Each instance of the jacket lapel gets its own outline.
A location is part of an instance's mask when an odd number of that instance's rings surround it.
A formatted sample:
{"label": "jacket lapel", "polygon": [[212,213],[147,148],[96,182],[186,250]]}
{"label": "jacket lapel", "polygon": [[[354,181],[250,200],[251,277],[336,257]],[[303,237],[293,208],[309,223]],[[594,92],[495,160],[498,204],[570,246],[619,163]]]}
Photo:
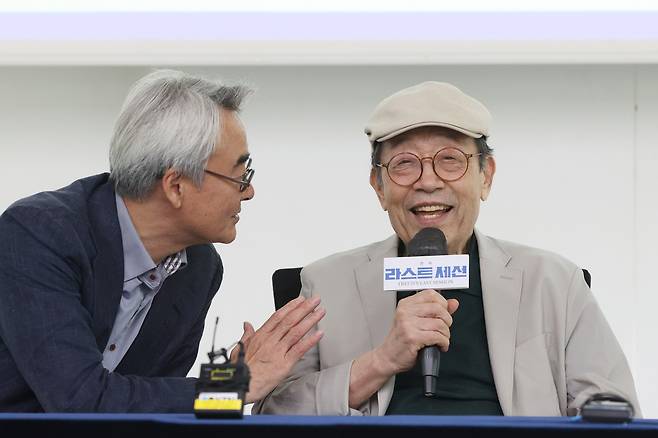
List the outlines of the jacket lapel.
{"label": "jacket lapel", "polygon": [[[368,325],[372,348],[379,346],[391,330],[396,304],[396,292],[383,291],[383,258],[397,256],[397,246],[398,238],[396,234],[382,242],[371,246],[367,252],[368,260],[355,268],[355,277],[359,294]],[[382,411],[389,403],[394,387],[394,376],[378,391],[378,405],[379,415],[383,415]]]}
{"label": "jacket lapel", "polygon": [[89,217],[92,230],[96,254],[92,262],[94,275],[94,294],[92,324],[94,333],[99,351],[103,351],[109,338],[114,322],[123,290],[124,265],[121,233],[117,214],[115,197],[112,183],[108,182],[101,186],[89,199]]}
{"label": "jacket lapel", "polygon": [[511,415],[513,407],[514,364],[515,363],[516,335],[522,283],[522,271],[508,266],[512,258],[492,239],[483,235],[476,230],[480,259],[480,266],[482,286],[482,293],[489,352],[493,375],[501,407],[505,415]]}
{"label": "jacket lapel", "polygon": [[193,301],[194,297],[191,293],[194,282],[185,271],[190,267],[188,258],[188,267],[174,274],[165,281],[155,297],[138,335],[117,367],[117,372],[124,372],[129,369],[131,373],[138,373],[142,375],[151,375],[158,371],[152,367],[160,361],[154,360],[167,352],[167,346],[176,337],[176,329],[182,327],[178,320],[185,311],[185,300]]}
{"label": "jacket lapel", "polygon": [[[522,271],[508,266],[512,258],[500,248],[493,239],[483,235],[475,230],[479,251],[483,301],[489,351],[493,375],[501,407],[505,415],[510,415],[512,411],[517,321],[520,303],[522,280]],[[383,258],[397,256],[397,235],[372,246],[368,253],[368,260],[355,268],[356,283],[367,320],[372,348],[379,346],[391,329],[395,310],[395,294],[382,291],[383,265]],[[384,415],[394,389],[395,378],[393,376],[378,392],[378,415]]]}

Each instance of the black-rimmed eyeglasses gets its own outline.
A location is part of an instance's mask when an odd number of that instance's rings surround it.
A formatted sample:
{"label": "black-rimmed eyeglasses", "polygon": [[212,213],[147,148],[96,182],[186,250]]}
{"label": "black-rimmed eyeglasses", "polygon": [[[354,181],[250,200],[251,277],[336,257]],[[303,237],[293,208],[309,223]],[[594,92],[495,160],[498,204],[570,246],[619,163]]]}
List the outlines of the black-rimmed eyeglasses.
{"label": "black-rimmed eyeglasses", "polygon": [[254,175],[255,170],[251,168],[252,158],[248,158],[246,162],[246,170],[239,178],[235,178],[212,171],[204,168],[204,172],[205,172],[216,177],[223,178],[233,182],[239,184],[239,191],[244,192],[250,185]]}
{"label": "black-rimmed eyeglasses", "polygon": [[444,181],[451,182],[458,180],[464,176],[468,169],[469,161],[471,157],[482,155],[481,153],[468,154],[457,148],[450,147],[439,150],[433,157],[425,157],[421,158],[410,152],[404,152],[393,156],[387,164],[377,163],[374,167],[386,168],[388,174],[392,181],[401,186],[410,186],[416,183],[422,176],[423,169],[422,160],[431,160],[435,174]]}

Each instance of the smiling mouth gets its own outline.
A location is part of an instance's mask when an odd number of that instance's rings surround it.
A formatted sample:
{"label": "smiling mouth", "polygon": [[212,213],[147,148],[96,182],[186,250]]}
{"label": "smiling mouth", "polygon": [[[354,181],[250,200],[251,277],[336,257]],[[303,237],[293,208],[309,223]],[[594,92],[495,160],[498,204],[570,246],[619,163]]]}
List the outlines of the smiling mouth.
{"label": "smiling mouth", "polygon": [[434,204],[432,205],[424,205],[411,208],[410,211],[419,218],[430,219],[441,217],[451,211],[453,207],[451,206],[440,204]]}

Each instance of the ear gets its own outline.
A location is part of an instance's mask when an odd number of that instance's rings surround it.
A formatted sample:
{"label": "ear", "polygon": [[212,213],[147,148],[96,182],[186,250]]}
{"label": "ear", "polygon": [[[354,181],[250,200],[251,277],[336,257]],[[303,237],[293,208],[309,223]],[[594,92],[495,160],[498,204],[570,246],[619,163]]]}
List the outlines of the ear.
{"label": "ear", "polygon": [[172,169],[168,169],[162,178],[161,183],[161,187],[166,198],[174,208],[179,209],[182,205],[186,184],[186,180],[181,176],[179,172]]}
{"label": "ear", "polygon": [[377,169],[373,167],[370,172],[370,184],[376,193],[379,200],[381,206],[384,211],[387,211],[386,201],[383,190],[383,184],[380,184],[377,174]]}
{"label": "ear", "polygon": [[486,201],[490,193],[496,168],[495,160],[493,156],[487,156],[484,167],[482,171],[480,172],[481,176],[481,193],[480,197],[482,201]]}

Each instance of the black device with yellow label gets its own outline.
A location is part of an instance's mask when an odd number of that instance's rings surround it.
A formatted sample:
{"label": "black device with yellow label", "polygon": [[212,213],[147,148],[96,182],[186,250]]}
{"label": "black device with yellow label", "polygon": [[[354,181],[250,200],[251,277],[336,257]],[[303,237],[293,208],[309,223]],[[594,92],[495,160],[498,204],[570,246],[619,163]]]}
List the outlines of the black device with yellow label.
{"label": "black device with yellow label", "polygon": [[[200,375],[196,385],[196,395],[194,403],[194,412],[196,417],[203,418],[243,418],[245,398],[249,388],[250,374],[249,369],[244,359],[244,345],[238,341],[239,354],[236,363],[231,363],[228,357],[227,350],[223,348],[218,351],[214,350],[214,335],[212,351],[208,354],[210,362],[201,366]],[[216,357],[223,357],[223,363],[215,364]],[[216,320],[215,331],[217,326]]]}

